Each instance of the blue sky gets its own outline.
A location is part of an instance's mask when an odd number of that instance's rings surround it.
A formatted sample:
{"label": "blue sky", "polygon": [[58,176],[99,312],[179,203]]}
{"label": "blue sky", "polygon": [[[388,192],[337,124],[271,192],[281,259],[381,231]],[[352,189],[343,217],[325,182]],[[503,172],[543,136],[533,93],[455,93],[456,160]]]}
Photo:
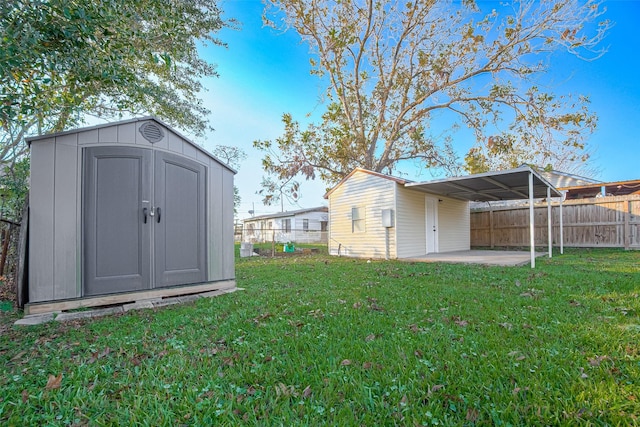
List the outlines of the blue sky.
{"label": "blue sky", "polygon": [[[324,90],[317,77],[309,75],[309,50],[294,31],[282,33],[263,26],[261,18],[263,7],[259,0],[228,0],[221,5],[226,17],[236,19],[242,23],[240,30],[225,30],[218,36],[228,44],[228,48],[210,47],[202,52],[207,59],[217,64],[220,78],[205,81],[208,92],[204,94],[205,105],[212,110],[210,123],[216,129],[203,144],[209,151],[216,145],[234,145],[242,148],[248,155],[235,178],[243,201],[239,209],[239,218],[249,217],[248,211],[254,209],[256,215],[280,211],[280,205],[262,206],[260,195],[254,194],[260,189],[262,153],[252,148],[253,141],[259,139],[274,139],[282,134],[281,115],[288,112],[302,122],[323,113],[318,101]],[[616,23],[603,43],[609,51],[599,60],[588,62],[565,56],[551,66],[552,80],[558,92],[588,95],[591,100],[591,107],[599,116],[598,128],[588,141],[595,150],[594,165],[602,171],[595,178],[605,181],[640,179],[640,60],[640,31],[637,27],[640,16],[640,0],[604,1],[608,10],[605,16]],[[322,205],[325,186],[322,182],[303,182],[302,197],[298,205],[285,204],[285,210]],[[474,142],[466,135],[458,135],[460,140],[455,139],[462,155]],[[432,177],[423,171],[415,170],[408,174],[407,179],[428,180]]]}

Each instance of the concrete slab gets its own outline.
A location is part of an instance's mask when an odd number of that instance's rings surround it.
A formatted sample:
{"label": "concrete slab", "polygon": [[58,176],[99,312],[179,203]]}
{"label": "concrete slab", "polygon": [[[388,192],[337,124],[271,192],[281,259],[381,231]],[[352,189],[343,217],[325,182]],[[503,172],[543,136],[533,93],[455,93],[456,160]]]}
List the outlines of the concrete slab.
{"label": "concrete slab", "polygon": [[116,307],[112,307],[101,309],[95,309],[83,311],[75,312],[65,312],[58,314],[55,318],[55,320],[61,322],[65,321],[81,319],[99,317],[119,313],[123,312],[123,306],[118,306]]}
{"label": "concrete slab", "polygon": [[[512,251],[490,250],[472,250],[468,251],[462,251],[428,254],[420,257],[404,258],[400,260],[404,261],[427,262],[459,263],[462,264],[478,264],[494,266],[516,266],[529,264],[531,259],[529,251]],[[546,252],[536,252],[535,257],[546,256]]]}
{"label": "concrete slab", "polygon": [[54,318],[57,313],[47,313],[45,314],[26,315],[22,318],[17,320],[14,324],[17,325],[37,325],[45,323],[54,320]]}

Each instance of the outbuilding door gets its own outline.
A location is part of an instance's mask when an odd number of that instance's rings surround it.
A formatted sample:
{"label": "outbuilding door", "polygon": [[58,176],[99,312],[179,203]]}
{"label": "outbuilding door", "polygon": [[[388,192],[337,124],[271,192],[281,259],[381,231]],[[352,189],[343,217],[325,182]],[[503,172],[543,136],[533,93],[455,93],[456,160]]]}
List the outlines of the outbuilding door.
{"label": "outbuilding door", "polygon": [[140,148],[107,146],[86,148],[84,152],[83,185],[83,292],[85,296],[144,290],[159,287],[202,282],[206,280],[205,225],[205,167],[191,160],[174,154]]}
{"label": "outbuilding door", "polygon": [[426,254],[439,252],[438,251],[438,199],[430,197],[426,197],[425,200],[426,226]]}

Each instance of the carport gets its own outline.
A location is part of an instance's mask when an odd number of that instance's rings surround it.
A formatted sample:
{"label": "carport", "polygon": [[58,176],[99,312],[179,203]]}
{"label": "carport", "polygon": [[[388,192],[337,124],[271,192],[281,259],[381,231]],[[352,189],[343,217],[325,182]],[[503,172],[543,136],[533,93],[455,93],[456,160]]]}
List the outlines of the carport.
{"label": "carport", "polygon": [[497,171],[460,177],[455,177],[425,182],[409,183],[404,184],[406,188],[465,201],[478,201],[483,202],[517,200],[528,200],[530,216],[529,224],[530,236],[530,260],[531,268],[535,268],[535,260],[536,256],[534,234],[535,225],[534,220],[534,199],[546,198],[547,202],[548,228],[548,256],[552,257],[551,197],[560,197],[560,252],[563,253],[563,237],[562,194],[539,174],[528,166],[522,166],[518,168],[504,171]]}

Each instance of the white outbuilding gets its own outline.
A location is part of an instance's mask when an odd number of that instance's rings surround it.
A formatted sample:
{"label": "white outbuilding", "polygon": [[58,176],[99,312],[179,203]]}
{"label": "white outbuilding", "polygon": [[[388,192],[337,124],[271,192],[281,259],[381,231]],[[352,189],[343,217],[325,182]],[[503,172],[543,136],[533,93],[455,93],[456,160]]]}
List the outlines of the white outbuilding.
{"label": "white outbuilding", "polygon": [[527,165],[515,169],[423,182],[415,182],[360,168],[356,168],[325,195],[329,203],[329,238],[328,251],[332,255],[366,258],[378,258],[395,259],[421,257],[430,254],[470,250],[470,201],[487,201],[528,199],[530,204],[531,266],[535,265],[533,241],[533,199],[559,197],[560,193],[539,174]]}

